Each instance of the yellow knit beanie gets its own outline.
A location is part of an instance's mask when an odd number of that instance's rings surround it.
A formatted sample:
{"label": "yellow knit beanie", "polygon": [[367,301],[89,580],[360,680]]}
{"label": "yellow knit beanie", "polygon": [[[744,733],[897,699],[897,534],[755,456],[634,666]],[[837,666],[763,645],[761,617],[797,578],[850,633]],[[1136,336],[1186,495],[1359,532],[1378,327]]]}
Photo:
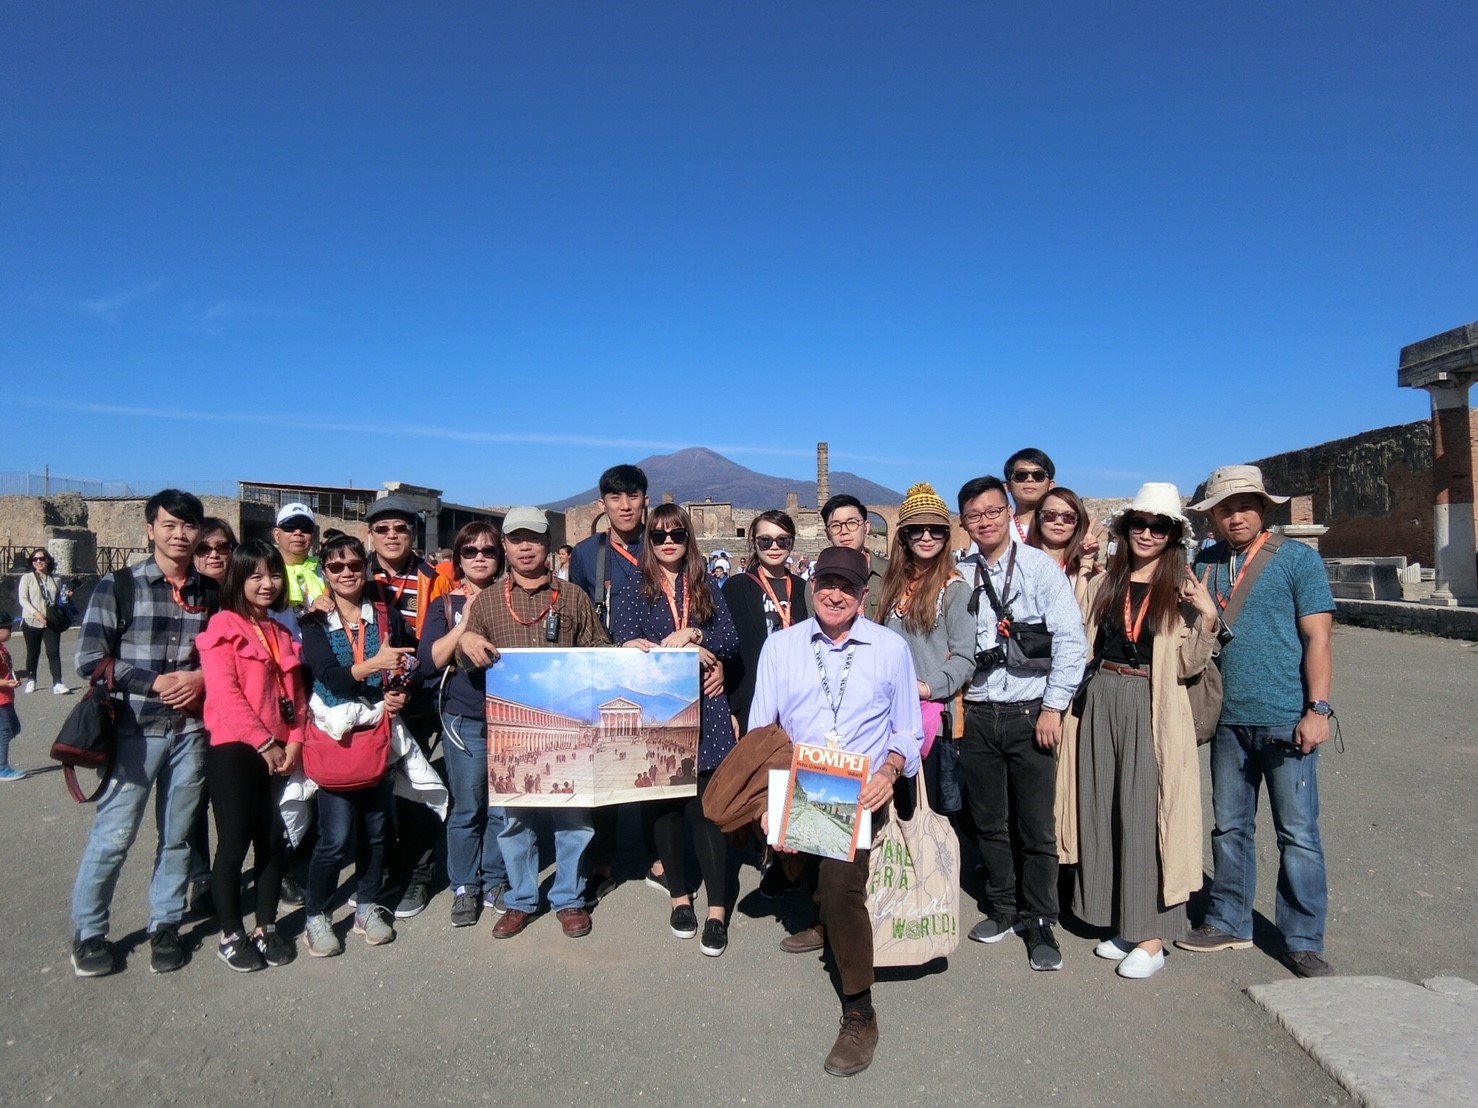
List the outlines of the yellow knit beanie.
{"label": "yellow knit beanie", "polygon": [[908,487],[906,498],[899,510],[897,520],[900,527],[911,524],[928,523],[941,523],[947,526],[951,523],[950,514],[947,506],[928,482],[919,482]]}

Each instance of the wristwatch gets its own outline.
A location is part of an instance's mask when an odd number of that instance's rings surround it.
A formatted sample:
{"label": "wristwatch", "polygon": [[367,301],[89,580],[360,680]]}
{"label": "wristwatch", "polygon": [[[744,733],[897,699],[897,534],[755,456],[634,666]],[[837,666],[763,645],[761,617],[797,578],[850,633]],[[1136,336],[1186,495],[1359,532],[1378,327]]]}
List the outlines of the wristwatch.
{"label": "wristwatch", "polygon": [[1325,700],[1316,700],[1306,703],[1306,710],[1327,717],[1333,715],[1333,709],[1329,702]]}

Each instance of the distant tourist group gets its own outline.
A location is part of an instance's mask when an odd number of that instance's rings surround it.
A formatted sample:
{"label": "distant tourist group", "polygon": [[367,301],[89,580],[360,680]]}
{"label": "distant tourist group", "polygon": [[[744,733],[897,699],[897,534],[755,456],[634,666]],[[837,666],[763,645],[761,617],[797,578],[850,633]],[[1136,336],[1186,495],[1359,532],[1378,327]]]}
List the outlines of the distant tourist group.
{"label": "distant tourist group", "polygon": [[[704,804],[716,772],[743,761],[746,736],[776,723],[791,740],[868,755],[862,798],[876,832],[920,790],[978,852],[979,917],[968,938],[991,946],[1017,935],[1033,970],[1060,970],[1059,889],[1070,889],[1072,914],[1102,935],[1091,951],[1131,980],[1159,973],[1172,947],[1208,953],[1252,946],[1256,811],[1264,788],[1278,832],[1276,923],[1290,969],[1304,977],[1331,973],[1323,957],[1326,890],[1316,776],[1319,748],[1330,735],[1332,596],[1318,555],[1267,527],[1278,503],[1254,466],[1215,469],[1198,504],[1215,533],[1201,542],[1173,484],[1146,483],[1126,507],[1095,523],[1040,449],[1008,457],[1002,474],[966,481],[952,508],[925,482],[910,486],[885,553],[872,549],[868,507],[850,495],[832,496],[819,510],[828,545],[798,574],[795,520],[777,509],[753,517],[746,552],[716,578],[682,506],[650,505],[643,471],[617,464],[599,478],[606,528],[552,554],[548,517],[532,506],[462,527],[440,565],[416,552],[417,511],[396,494],[375,501],[359,534],[321,534],[307,504],[284,504],[269,541],[238,539],[191,494],[165,489],[145,506],[150,558],[102,578],[81,612],[76,671],[88,681],[107,664],[120,696],[115,769],[100,798],[72,891],[72,964],[79,977],[105,976],[118,968],[108,940],[113,889],[152,799],[160,834],[149,891],[150,970],[174,972],[189,958],[179,930],[192,905],[208,904],[220,925],[219,960],[241,972],[340,954],[347,933],[384,945],[444,887],[454,927],[492,917],[491,938],[513,939],[548,911],[566,937],[583,937],[614,877],[619,811],[641,822],[644,881],[668,898],[670,931],[715,959],[726,951],[739,854],[763,842],[762,805],[745,844],[721,831]],[[605,807],[490,807],[485,675],[507,648],[604,647],[693,650],[701,680],[695,796]],[[779,942],[789,954],[831,950],[840,980],[841,1026],[824,1068],[848,1076],[871,1064],[878,1039],[866,842],[851,861],[760,851],[763,895],[809,894],[815,922]],[[65,599],[42,550],[19,586],[27,665],[14,673],[0,631],[0,779],[20,778],[7,759],[18,689],[34,690],[42,647],[59,695],[58,626]],[[1191,925],[1186,905],[1201,888],[1204,832],[1198,735],[1210,744],[1213,873],[1203,917]],[[554,876],[541,899],[538,832],[553,827]],[[281,905],[304,905],[302,928],[278,930]],[[346,867],[353,914],[334,922]],[[250,852],[251,904],[244,904],[242,874]],[[963,553],[950,541],[956,522],[969,540]],[[667,767],[637,776],[666,784]]]}

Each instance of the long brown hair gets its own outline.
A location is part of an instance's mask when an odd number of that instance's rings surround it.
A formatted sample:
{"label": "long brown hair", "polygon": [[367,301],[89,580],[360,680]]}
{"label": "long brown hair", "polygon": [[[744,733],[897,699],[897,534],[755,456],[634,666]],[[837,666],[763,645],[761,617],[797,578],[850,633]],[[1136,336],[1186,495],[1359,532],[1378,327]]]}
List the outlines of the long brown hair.
{"label": "long brown hair", "polygon": [[1046,551],[1040,524],[1040,514],[1048,498],[1056,497],[1066,502],[1077,517],[1077,522],[1066,549],[1063,567],[1070,575],[1078,570],[1083,540],[1089,528],[1088,514],[1080,497],[1071,489],[1061,486],[1055,486],[1046,493],[1034,512],[1025,544]]}
{"label": "long brown hair", "polygon": [[[1170,536],[1157,560],[1155,571],[1150,584],[1147,620],[1158,632],[1169,631],[1181,617],[1179,591],[1187,569],[1182,558],[1184,531],[1183,523],[1172,519]],[[1115,550],[1110,556],[1091,614],[1091,619],[1101,627],[1122,604],[1132,570],[1128,526],[1129,512],[1125,512],[1114,524],[1113,533],[1118,539]]]}
{"label": "long brown hair", "polygon": [[655,554],[655,545],[650,538],[650,531],[654,528],[666,530],[681,528],[689,532],[685,555],[679,571],[684,583],[687,600],[689,626],[700,627],[712,618],[715,609],[712,590],[707,578],[705,559],[698,551],[695,532],[689,514],[676,504],[663,503],[650,511],[646,524],[647,536],[643,541],[641,565],[642,591],[649,603],[664,595],[662,571]]}
{"label": "long brown hair", "polygon": [[[939,594],[955,571],[949,552],[949,543],[947,535],[939,553],[924,569],[902,618],[905,629],[917,634],[926,634],[933,631],[937,623]],[[904,534],[904,526],[896,528],[889,556],[888,567],[880,588],[877,606],[878,621],[884,624],[920,567]]]}

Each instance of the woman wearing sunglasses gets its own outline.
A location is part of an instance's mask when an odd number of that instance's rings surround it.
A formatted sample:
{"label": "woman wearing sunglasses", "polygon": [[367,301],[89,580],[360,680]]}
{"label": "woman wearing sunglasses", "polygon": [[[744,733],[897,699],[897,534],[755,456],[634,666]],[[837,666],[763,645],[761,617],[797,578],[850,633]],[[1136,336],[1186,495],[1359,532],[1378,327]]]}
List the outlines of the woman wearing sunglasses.
{"label": "woman wearing sunglasses", "polygon": [[236,549],[238,542],[234,531],[226,521],[216,517],[208,517],[203,520],[193,558],[197,573],[223,584],[231,553]]}
{"label": "woman wearing sunglasses", "polygon": [[[330,709],[356,700],[382,704],[393,714],[405,707],[409,691],[403,682],[414,663],[414,647],[400,645],[410,639],[397,607],[387,603],[380,588],[366,590],[366,550],[357,538],[342,534],[323,543],[321,562],[334,610],[303,619],[302,655],[311,677],[312,710]],[[330,923],[329,903],[358,832],[362,862],[356,863],[357,903],[352,930],[364,934],[369,945],[388,943],[395,938],[390,911],[380,904],[393,800],[393,774],[385,773],[373,785],[343,790],[320,786],[316,792],[319,836],[310,861],[306,904],[307,922],[305,937],[310,956],[324,957],[342,954],[342,946]]]}
{"label": "woman wearing sunglasses", "polygon": [[924,724],[923,777],[930,805],[940,813],[956,812],[963,806],[957,776],[958,748],[951,734],[942,734],[945,710],[955,695],[969,682],[975,671],[975,618],[967,610],[971,589],[956,572],[950,553],[951,521],[948,508],[929,483],[912,484],[898,514],[898,521],[877,605],[879,622],[903,636],[909,646],[915,669]]}
{"label": "woman wearing sunglasses", "polygon": [[1094,556],[1099,548],[1102,528],[1091,524],[1084,504],[1074,490],[1058,486],[1047,493],[1034,513],[1026,538],[1027,544],[1050,554],[1070,577],[1076,598],[1081,605],[1086,593],[1088,584],[1098,569]]}
{"label": "woman wearing sunglasses", "polygon": [[1073,911],[1085,922],[1115,931],[1094,949],[1097,956],[1116,961],[1118,975],[1136,980],[1149,977],[1164,967],[1166,942],[1186,931],[1186,900],[1202,884],[1202,830],[1199,771],[1194,724],[1186,683],[1204,673],[1216,642],[1217,610],[1204,585],[1188,572],[1185,555],[1194,538],[1175,485],[1150,482],[1111,523],[1117,546],[1104,573],[1090,584],[1085,608],[1088,641],[1094,644],[1093,674],[1082,697],[1075,740],[1065,734],[1059,761],[1057,802],[1061,861],[1078,863]]}
{"label": "woman wearing sunglasses", "polygon": [[55,574],[55,562],[48,550],[36,547],[29,555],[28,572],[20,577],[18,595],[22,616],[22,630],[26,651],[25,671],[28,677],[24,692],[33,692],[36,686],[37,665],[43,646],[53,682],[53,693],[61,696],[72,691],[61,679],[60,636],[65,627],[55,628],[47,620],[48,607],[62,608],[68,602],[63,587]]}
{"label": "woman wearing sunglasses", "polygon": [[[704,672],[738,654],[738,638],[724,598],[707,580],[703,555],[697,550],[690,518],[682,508],[665,502],[649,513],[639,575],[630,580],[613,599],[611,634],[618,644],[643,649],[696,647]],[[727,906],[731,898],[728,886],[727,836],[702,814],[702,797],[714,769],[736,744],[735,732],[727,698],[722,692],[701,698],[697,797],[646,804],[643,815],[650,820],[662,872],[649,874],[648,880],[664,886],[671,900],[670,928],[674,936],[689,940],[699,932],[685,873],[688,841],[694,844],[709,905],[700,945],[703,954],[718,958],[727,947]]]}
{"label": "woman wearing sunglasses", "polygon": [[488,809],[489,770],[486,739],[485,670],[466,671],[454,664],[456,650],[466,626],[462,619],[466,607],[477,594],[491,585],[504,568],[501,532],[495,524],[476,520],[462,527],[453,541],[451,563],[456,584],[449,594],[432,603],[423,614],[418,653],[424,671],[443,674],[442,730],[447,741],[442,747],[451,796],[451,808],[446,820],[448,880],[454,895],[450,919],[453,928],[475,925],[484,906],[499,912],[509,882],[497,837],[504,824],[502,809]]}
{"label": "woman wearing sunglasses", "polygon": [[753,695],[759,655],[769,634],[808,618],[805,581],[787,568],[794,547],[796,530],[793,520],[784,511],[770,510],[753,517],[749,527],[750,554],[746,571],[728,578],[723,587],[723,596],[735,626],[739,645],[737,655],[725,663],[725,691],[741,735],[748,730],[748,714]]}

